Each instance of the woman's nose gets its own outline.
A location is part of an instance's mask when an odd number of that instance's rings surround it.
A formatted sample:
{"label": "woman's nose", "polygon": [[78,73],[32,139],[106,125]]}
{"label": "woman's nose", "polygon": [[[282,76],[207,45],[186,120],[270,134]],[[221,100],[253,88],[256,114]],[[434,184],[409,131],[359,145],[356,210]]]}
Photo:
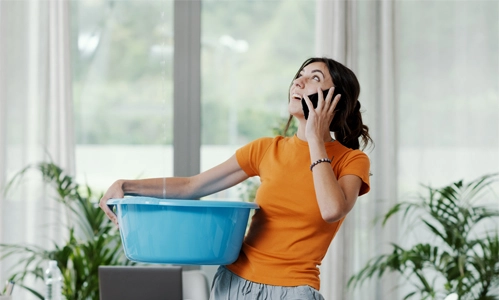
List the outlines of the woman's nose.
{"label": "woman's nose", "polygon": [[303,77],[299,77],[294,80],[294,84],[299,87],[302,88],[304,87],[304,84]]}

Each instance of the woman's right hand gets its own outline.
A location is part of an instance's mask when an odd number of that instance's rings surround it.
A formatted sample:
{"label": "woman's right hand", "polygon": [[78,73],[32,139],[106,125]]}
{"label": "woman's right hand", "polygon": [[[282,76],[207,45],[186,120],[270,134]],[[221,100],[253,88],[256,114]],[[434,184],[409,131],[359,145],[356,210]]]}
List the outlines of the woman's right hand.
{"label": "woman's right hand", "polygon": [[318,98],[318,103],[316,108],[314,108],[312,103],[306,94],[303,97],[309,109],[309,114],[305,129],[305,134],[308,141],[314,140],[322,140],[326,137],[330,138],[330,131],[329,127],[334,117],[336,107],[341,97],[340,93],[333,98],[334,91],[334,87],[329,88],[326,98],[324,99],[321,87],[317,88]]}
{"label": "woman's right hand", "polygon": [[124,197],[123,185],[123,181],[122,180],[118,180],[111,185],[103,196],[100,200],[99,204],[100,208],[104,211],[107,216],[112,222],[118,226],[118,222],[116,214],[111,210],[107,204],[108,199],[120,199]]}

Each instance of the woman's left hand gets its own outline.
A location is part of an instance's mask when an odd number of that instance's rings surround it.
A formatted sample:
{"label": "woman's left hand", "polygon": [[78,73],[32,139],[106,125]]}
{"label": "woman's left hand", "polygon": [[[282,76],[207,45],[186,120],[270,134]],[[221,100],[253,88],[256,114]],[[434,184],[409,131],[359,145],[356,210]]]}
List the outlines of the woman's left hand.
{"label": "woman's left hand", "polygon": [[335,113],[335,109],[342,95],[337,95],[333,100],[332,98],[334,91],[334,87],[331,87],[325,99],[323,98],[323,94],[321,88],[318,88],[318,103],[317,108],[314,108],[312,103],[306,94],[303,96],[307,105],[309,109],[309,113],[305,129],[305,133],[307,140],[316,139],[322,140],[325,135],[329,136],[329,128],[330,124],[334,117]]}

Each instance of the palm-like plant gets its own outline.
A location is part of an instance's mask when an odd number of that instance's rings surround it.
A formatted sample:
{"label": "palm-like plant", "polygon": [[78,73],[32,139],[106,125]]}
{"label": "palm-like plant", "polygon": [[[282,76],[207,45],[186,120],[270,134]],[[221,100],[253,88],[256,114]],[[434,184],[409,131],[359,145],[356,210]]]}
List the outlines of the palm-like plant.
{"label": "palm-like plant", "polygon": [[485,175],[467,184],[460,181],[439,189],[425,187],[427,195],[421,195],[414,201],[401,202],[392,207],[384,216],[382,223],[384,225],[392,217],[398,213],[403,213],[403,221],[416,219],[414,225],[422,225],[434,237],[433,242],[420,242],[408,249],[392,243],[393,251],[389,254],[385,254],[372,258],[364,268],[350,278],[349,285],[354,287],[373,277],[381,277],[387,272],[397,272],[416,289],[407,294],[404,299],[414,298],[421,299],[442,299],[451,292],[457,294],[460,300],[474,299],[479,300],[499,299],[499,229],[480,229],[476,226],[486,220],[492,221],[488,225],[496,225],[499,218],[499,205],[485,206],[478,203],[490,191],[491,185],[497,180],[497,175]]}
{"label": "palm-like plant", "polygon": [[126,265],[131,264],[124,255],[118,230],[109,221],[101,209],[97,206],[97,202],[101,195],[96,196],[88,186],[81,186],[77,183],[59,167],[53,163],[44,162],[35,165],[31,165],[20,171],[9,183],[7,189],[23,176],[28,169],[34,168],[41,172],[44,181],[52,186],[57,194],[55,200],[62,204],[68,211],[68,219],[75,222],[68,224],[68,238],[64,245],[54,244],[53,249],[49,250],[37,246],[31,245],[0,244],[1,259],[14,255],[22,255],[17,264],[23,266],[22,270],[11,275],[11,280],[16,281],[16,284],[30,291],[40,299],[44,299],[43,294],[28,286],[23,283],[27,277],[43,280],[43,271],[48,260],[56,260],[63,276],[63,287],[62,292],[66,299],[99,299],[98,269],[99,265]]}

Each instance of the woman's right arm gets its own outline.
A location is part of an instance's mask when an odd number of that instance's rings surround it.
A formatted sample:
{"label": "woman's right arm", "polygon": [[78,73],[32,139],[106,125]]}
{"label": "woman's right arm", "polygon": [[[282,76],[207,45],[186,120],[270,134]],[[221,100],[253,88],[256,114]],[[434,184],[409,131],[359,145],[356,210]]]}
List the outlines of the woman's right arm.
{"label": "woman's right arm", "polygon": [[114,198],[122,198],[126,195],[147,196],[160,198],[181,199],[197,199],[231,187],[245,180],[249,177],[240,167],[234,154],[233,156],[224,162],[206,171],[194,176],[188,177],[155,178],[135,180],[118,180],[112,184],[100,200],[100,207],[113,222],[117,224],[116,215],[111,211],[107,205],[107,200]]}

